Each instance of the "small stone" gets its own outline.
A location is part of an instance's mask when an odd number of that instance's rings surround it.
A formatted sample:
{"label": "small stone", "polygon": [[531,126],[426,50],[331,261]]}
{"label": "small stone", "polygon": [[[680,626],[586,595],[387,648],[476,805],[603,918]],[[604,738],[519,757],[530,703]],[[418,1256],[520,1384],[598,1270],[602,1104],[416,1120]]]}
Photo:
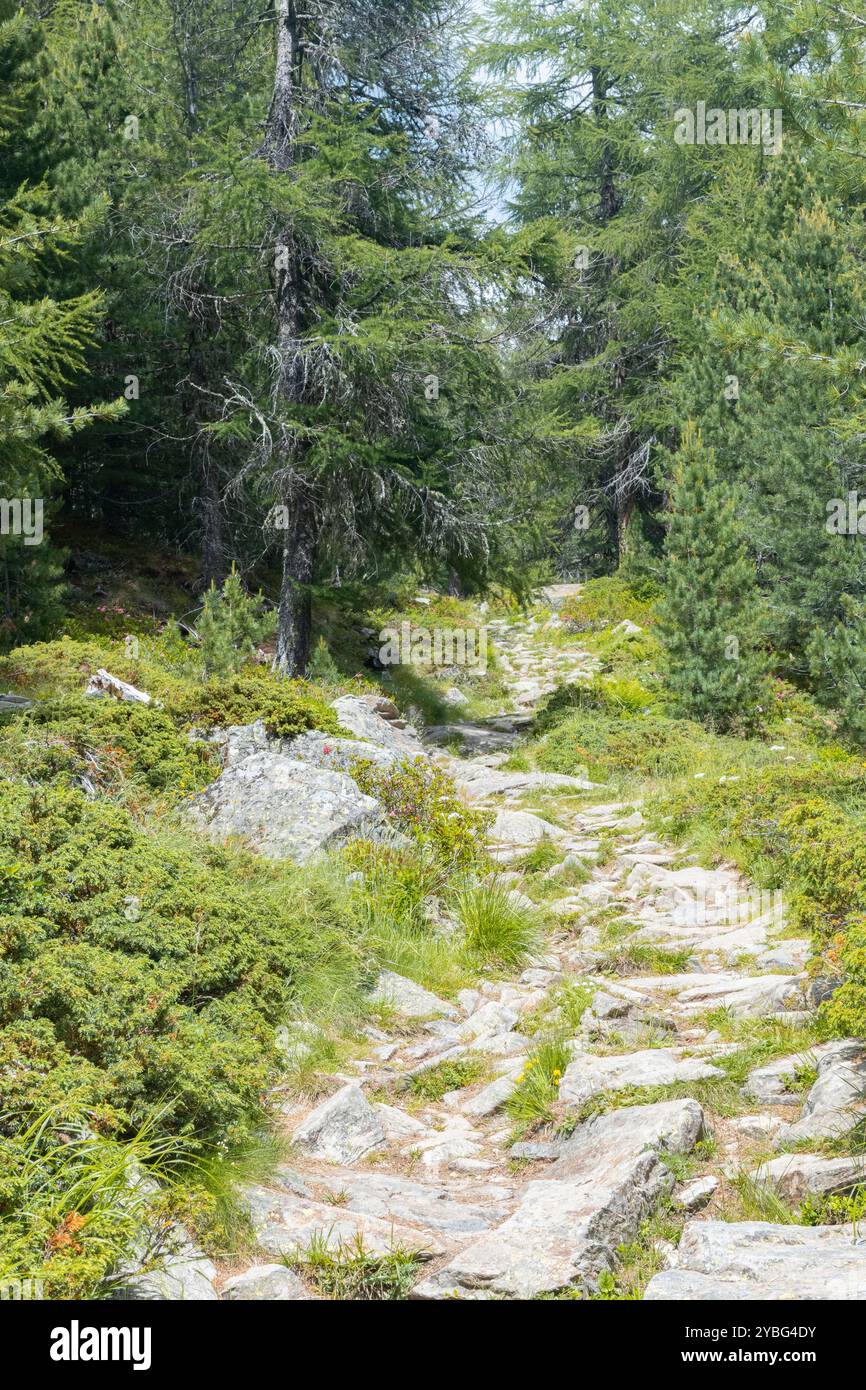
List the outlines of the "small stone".
{"label": "small stone", "polygon": [[307,1289],[298,1275],[284,1265],[272,1264],[255,1265],[243,1273],[228,1280],[222,1288],[221,1298],[232,1301],[305,1301],[314,1300],[316,1296]]}
{"label": "small stone", "polygon": [[713,1176],[705,1176],[683,1184],[676,1192],[672,1200],[674,1207],[687,1212],[692,1212],[700,1209],[708,1204],[719,1185],[719,1180]]}
{"label": "small stone", "polygon": [[357,1084],[350,1083],[310,1112],[300,1126],[295,1129],[292,1141],[313,1156],[333,1163],[352,1164],[385,1144],[385,1132],[380,1120]]}

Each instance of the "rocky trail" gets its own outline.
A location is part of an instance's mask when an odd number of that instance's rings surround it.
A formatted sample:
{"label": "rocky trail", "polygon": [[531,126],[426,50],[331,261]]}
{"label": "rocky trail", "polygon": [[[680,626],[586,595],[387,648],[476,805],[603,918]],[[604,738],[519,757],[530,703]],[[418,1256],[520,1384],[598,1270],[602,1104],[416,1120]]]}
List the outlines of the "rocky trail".
{"label": "rocky trail", "polygon": [[[707,1024],[707,1013],[724,1008],[731,1019],[776,1018],[794,1029],[808,1022],[813,1002],[804,968],[810,944],[789,934],[778,903],[756,899],[734,870],[683,866],[678,851],[647,834],[639,806],[604,800],[575,809],[592,785],[582,779],[508,771],[501,766],[538,700],[559,683],[592,674],[591,656],[547,642],[536,619],[491,626],[513,697],[513,711],[473,725],[455,724],[427,731],[434,755],[458,779],[465,796],[497,813],[489,843],[502,882],[524,903],[526,883],[516,862],[541,840],[550,840],[565,856],[544,872],[562,892],[547,903],[556,924],[539,955],[513,979],[491,978],[447,1001],[394,974],[382,973],[375,992],[391,1024],[368,1029],[369,1050],[331,1080],[332,1094],[312,1105],[288,1104],[283,1117],[293,1145],[291,1166],[279,1168],[268,1186],[245,1191],[261,1254],[248,1268],[206,1272],[212,1298],[299,1299],[318,1296],[281,1258],[310,1247],[418,1252],[412,1298],[528,1298],[574,1290],[592,1293],[662,1200],[687,1215],[681,1243],[660,1242],[646,1299],[866,1299],[866,1241],[852,1225],[811,1226],[725,1219],[732,1175],[745,1170],[789,1199],[850,1190],[860,1176],[860,1160],[811,1152],[768,1153],[796,1140],[803,1150],[852,1129],[866,1111],[866,1052],[854,1039],[804,1048],[752,1070],[741,1088],[747,1113],[725,1118],[705,1109],[688,1087],[726,1079],[719,1061],[741,1047]],[[559,1079],[558,1128],[517,1144],[504,1104],[527,1077],[537,1039],[522,1031],[527,1020],[556,1007],[564,988],[583,989],[590,1001],[567,1044],[570,1059]],[[627,943],[677,953],[677,973],[612,973],[606,925],[620,916],[633,926]],[[635,1087],[674,1088],[673,1097],[616,1106]],[[425,1075],[457,1079],[443,1094],[424,1087]],[[571,864],[589,869],[577,887],[565,887]],[[446,750],[457,734],[464,740],[462,756]],[[602,1095],[607,1103],[592,1115],[586,1103]],[[377,741],[372,725],[354,732]],[[807,1088],[796,1082],[811,1067]]]}

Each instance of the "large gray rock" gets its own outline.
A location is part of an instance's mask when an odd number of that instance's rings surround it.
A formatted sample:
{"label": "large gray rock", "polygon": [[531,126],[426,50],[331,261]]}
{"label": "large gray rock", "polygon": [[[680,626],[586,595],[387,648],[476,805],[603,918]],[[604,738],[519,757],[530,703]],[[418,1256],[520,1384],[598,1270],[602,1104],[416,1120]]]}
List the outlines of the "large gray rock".
{"label": "large gray rock", "polygon": [[379,975],[375,986],[370,995],[371,1001],[391,1007],[398,1013],[408,1017],[428,1017],[437,1015],[456,1016],[457,1012],[456,1008],[415,982],[388,970],[382,970]]}
{"label": "large gray rock", "polygon": [[757,1222],[736,1223],[697,1220],[687,1224],[678,1249],[678,1266],[653,1276],[643,1297],[652,1301],[702,1300],[769,1301],[866,1300],[866,1239],[855,1236],[850,1226],[805,1227]]}
{"label": "large gray rock", "polygon": [[305,861],[317,852],[338,845],[355,836],[380,837],[390,834],[379,802],[361,793],[355,782],[345,773],[327,770],[283,756],[261,751],[227,767],[217,779],[204,790],[188,810],[191,820],[211,838],[239,837],[269,858]]}
{"label": "large gray rock", "polygon": [[498,812],[489,837],[492,843],[509,847],[529,848],[544,838],[559,840],[565,837],[566,832],[552,823],[530,812],[502,810]]}
{"label": "large gray rock", "polygon": [[799,1203],[809,1195],[825,1196],[848,1191],[866,1181],[866,1159],[855,1157],[825,1158],[815,1154],[797,1153],[781,1155],[762,1164],[752,1175],[755,1182],[772,1186],[790,1201]]}
{"label": "large gray rock", "polygon": [[336,711],[340,724],[357,738],[362,739],[386,749],[402,759],[424,756],[424,751],[414,730],[409,727],[397,727],[397,722],[382,717],[376,708],[377,703],[390,714],[390,701],[379,701],[377,697],[343,696],[332,702],[332,708]]}
{"label": "large gray rock", "polygon": [[385,769],[395,766],[402,757],[394,750],[366,740],[341,738],[315,731],[309,731],[285,743],[283,750],[291,758],[323,768],[351,773],[354,760],[361,759],[373,763],[376,767]]}
{"label": "large gray rock", "polygon": [[522,1299],[573,1285],[594,1289],[600,1272],[614,1267],[616,1246],[631,1239],[663,1193],[671,1190],[674,1178],[659,1158],[659,1149],[689,1149],[702,1131],[703,1115],[696,1101],[678,1101],[611,1112],[581,1127],[566,1143],[543,1177],[527,1184],[516,1212],[499,1227],[458,1253],[445,1268],[416,1287],[415,1296],[426,1298],[509,1296]]}
{"label": "large gray rock", "polygon": [[820,1050],[817,1067],[817,1078],[806,1099],[799,1120],[779,1130],[776,1140],[777,1145],[787,1145],[797,1141],[839,1136],[847,1133],[856,1126],[866,1113],[866,1046],[863,1041],[851,1039],[828,1044]]}
{"label": "large gray rock", "polygon": [[373,1151],[385,1147],[386,1139],[382,1123],[357,1084],[349,1083],[309,1113],[293,1133],[292,1142],[313,1156],[332,1163],[349,1164],[356,1162]]}
{"label": "large gray rock", "polygon": [[684,1056],[681,1049],[667,1048],[653,1048],[621,1055],[603,1056],[588,1053],[579,1055],[567,1067],[562,1078],[559,1095],[562,1101],[570,1105],[580,1105],[594,1094],[603,1091],[615,1091],[634,1086],[665,1086],[680,1081],[691,1081],[724,1075],[719,1068],[699,1058]]}
{"label": "large gray rock", "polygon": [[308,1290],[299,1276],[285,1265],[271,1264],[254,1265],[243,1273],[228,1280],[223,1287],[221,1296],[225,1301],[312,1301],[316,1296]]}

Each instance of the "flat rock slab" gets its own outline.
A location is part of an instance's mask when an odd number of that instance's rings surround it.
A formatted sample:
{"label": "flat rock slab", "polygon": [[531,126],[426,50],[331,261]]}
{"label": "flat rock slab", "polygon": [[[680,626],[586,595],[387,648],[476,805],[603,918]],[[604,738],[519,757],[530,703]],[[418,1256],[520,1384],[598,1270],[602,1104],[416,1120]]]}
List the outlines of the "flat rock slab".
{"label": "flat rock slab", "polygon": [[243,1189],[242,1195],[260,1248],[272,1255],[294,1254],[308,1249],[313,1242],[321,1242],[328,1250],[337,1251],[341,1246],[361,1240],[366,1251],[375,1254],[388,1254],[398,1247],[416,1251],[425,1259],[445,1254],[445,1248],[440,1240],[416,1229],[333,1205],[262,1187],[251,1186]]}
{"label": "flat rock slab", "polygon": [[801,1008],[804,1000],[805,976],[766,975],[742,976],[732,973],[688,973],[680,975],[632,977],[623,982],[637,991],[671,993],[677,995],[677,1008],[686,1015],[699,1013],[710,1007],[727,1007],[736,1016],[776,1013],[786,1009]]}
{"label": "flat rock slab", "polygon": [[665,1086],[681,1081],[691,1081],[724,1075],[719,1068],[699,1058],[683,1056],[681,1049],[655,1048],[621,1055],[603,1056],[588,1053],[575,1058],[565,1070],[559,1092],[560,1100],[570,1105],[579,1105],[598,1092],[619,1090],[633,1086]]}
{"label": "flat rock slab", "polygon": [[828,1158],[806,1153],[782,1155],[762,1164],[752,1175],[755,1182],[772,1186],[791,1202],[799,1202],[809,1195],[825,1196],[848,1191],[866,1181],[866,1158],[850,1157]]}
{"label": "flat rock slab", "polygon": [[376,800],[363,794],[353,780],[344,773],[322,768],[281,755],[261,751],[230,765],[193,801],[188,813],[193,823],[213,839],[239,837],[268,858],[305,861],[318,851],[331,848],[357,835],[379,838],[388,833],[383,811]]}
{"label": "flat rock slab", "polygon": [[631,1239],[663,1193],[671,1190],[674,1180],[657,1155],[660,1148],[691,1148],[701,1131],[704,1115],[693,1100],[626,1109],[602,1116],[583,1126],[564,1145],[544,1177],[527,1184],[516,1212],[498,1228],[458,1253],[445,1268],[415,1287],[414,1297],[427,1298],[510,1296],[523,1299],[576,1284],[587,1289],[595,1288],[600,1271],[614,1267],[616,1246]]}
{"label": "flat rock slab", "polygon": [[855,1237],[850,1226],[804,1227],[757,1222],[735,1223],[699,1220],[688,1223],[679,1246],[677,1266],[655,1275],[648,1285],[644,1297],[650,1301],[715,1300],[754,1301],[866,1300],[866,1239]]}
{"label": "flat rock slab", "polygon": [[407,1017],[428,1017],[438,1015],[453,1017],[458,1013],[455,1007],[413,981],[387,970],[383,969],[369,998],[374,1002],[381,1003],[393,1008],[396,1012]]}
{"label": "flat rock slab", "polygon": [[358,1086],[350,1083],[311,1111],[293,1133],[292,1141],[311,1156],[333,1163],[346,1164],[354,1163],[373,1151],[385,1146],[386,1140],[384,1128],[378,1116]]}
{"label": "flat rock slab", "polygon": [[458,1237],[468,1237],[488,1230],[507,1218],[510,1208],[512,1188],[499,1184],[486,1184],[483,1189],[469,1188],[464,1201],[462,1189],[435,1183],[424,1183],[394,1174],[345,1171],[316,1179],[331,1190],[345,1197],[340,1209],[410,1226]]}
{"label": "flat rock slab", "polygon": [[480,768],[470,775],[457,773],[455,780],[468,797],[476,800],[491,796],[540,790],[591,790],[597,785],[583,778],[570,775],[535,772],[512,772]]}

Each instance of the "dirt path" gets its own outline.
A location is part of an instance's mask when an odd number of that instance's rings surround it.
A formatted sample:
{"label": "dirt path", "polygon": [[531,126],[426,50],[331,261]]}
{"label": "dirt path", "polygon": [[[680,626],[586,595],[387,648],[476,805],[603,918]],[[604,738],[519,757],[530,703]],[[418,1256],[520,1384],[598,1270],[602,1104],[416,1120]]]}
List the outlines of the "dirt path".
{"label": "dirt path", "polygon": [[[710,1011],[728,1020],[775,1017],[792,1032],[809,1023],[804,968],[809,943],[790,937],[779,901],[758,898],[733,869],[682,868],[676,851],[647,834],[638,805],[603,803],[573,810],[581,780],[506,772],[501,765],[535,703],[556,684],[592,673],[590,654],[545,643],[543,628],[533,618],[494,629],[514,704],[512,714],[463,728],[465,757],[439,752],[472,800],[497,812],[490,845],[507,891],[526,896],[526,877],[510,866],[543,837],[565,854],[546,871],[553,928],[541,954],[512,979],[491,978],[445,1002],[398,976],[382,976],[379,995],[393,1007],[394,1027],[370,1031],[370,1052],[335,1079],[335,1094],[311,1109],[297,1106],[285,1114],[298,1159],[268,1186],[247,1192],[263,1259],[275,1261],[300,1248],[420,1251],[424,1262],[412,1275],[412,1297],[532,1297],[576,1286],[593,1289],[658,1206],[694,1213],[678,1249],[662,1239],[648,1249],[649,1297],[866,1297],[866,1247],[844,1226],[809,1227],[720,1220],[734,1171],[752,1168],[797,1122],[817,1139],[866,1091],[866,1066],[857,1043],[794,1049],[788,1059],[755,1070],[745,1083],[748,1114],[725,1117],[706,1111],[688,1088],[731,1085],[719,1061],[742,1046],[711,1026]],[[553,1110],[558,1124],[515,1146],[513,1121],[502,1109],[519,1087],[531,1084],[536,1047],[549,1028],[567,1047]],[[229,1297],[310,1297],[296,1274],[260,1264],[229,1288]],[[780,1181],[836,1191],[826,1165],[841,1160],[788,1155],[775,1161]],[[792,1079],[812,1067],[814,1085],[808,1096]],[[544,815],[524,808],[533,794],[543,795]],[[856,1093],[842,1088],[842,1073],[854,1075]],[[645,973],[647,959],[665,966]],[[636,1098],[633,1088],[657,1088]]]}

